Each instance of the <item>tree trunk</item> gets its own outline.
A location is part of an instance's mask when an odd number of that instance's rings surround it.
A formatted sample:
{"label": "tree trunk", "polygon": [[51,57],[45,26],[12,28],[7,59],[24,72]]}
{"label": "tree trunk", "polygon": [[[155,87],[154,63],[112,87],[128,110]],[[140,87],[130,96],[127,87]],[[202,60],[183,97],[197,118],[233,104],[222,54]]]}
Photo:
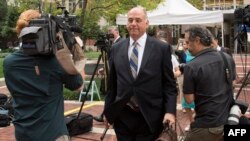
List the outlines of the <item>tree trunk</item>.
{"label": "tree trunk", "polygon": [[[80,20],[80,27],[83,27],[84,23],[84,21],[86,10],[88,0],[83,0],[82,10]],[[85,47],[87,39],[84,37],[83,38],[83,47],[85,50]]]}
{"label": "tree trunk", "polygon": [[83,27],[84,23],[84,19],[86,11],[87,4],[88,0],[83,0],[83,4],[82,9],[80,20],[80,26]]}

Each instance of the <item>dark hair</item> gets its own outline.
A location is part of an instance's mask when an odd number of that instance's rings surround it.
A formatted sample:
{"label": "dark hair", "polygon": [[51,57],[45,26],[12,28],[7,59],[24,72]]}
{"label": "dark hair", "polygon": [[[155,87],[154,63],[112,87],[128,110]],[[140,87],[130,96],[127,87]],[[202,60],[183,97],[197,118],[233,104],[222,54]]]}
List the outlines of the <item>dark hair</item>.
{"label": "dark hair", "polygon": [[204,46],[209,46],[211,45],[213,36],[212,36],[211,32],[207,29],[199,26],[193,26],[189,28],[184,32],[188,32],[189,34],[189,40],[193,41],[193,39],[194,41],[196,37],[199,37],[201,42]]}

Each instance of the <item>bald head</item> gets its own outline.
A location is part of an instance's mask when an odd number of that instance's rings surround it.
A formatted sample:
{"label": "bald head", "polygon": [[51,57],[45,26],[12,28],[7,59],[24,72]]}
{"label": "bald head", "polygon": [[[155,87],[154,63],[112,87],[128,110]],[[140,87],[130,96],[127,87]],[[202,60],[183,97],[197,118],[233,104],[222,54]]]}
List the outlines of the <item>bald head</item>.
{"label": "bald head", "polygon": [[145,33],[146,33],[146,30],[149,24],[147,17],[147,13],[145,9],[143,7],[139,6],[133,8],[128,12],[128,16],[127,29],[131,37],[132,38],[136,41],[138,39]]}
{"label": "bald head", "polygon": [[127,13],[129,14],[131,12],[138,11],[142,12],[144,18],[147,19],[148,19],[146,9],[145,8],[141,6],[138,6],[133,8]]}

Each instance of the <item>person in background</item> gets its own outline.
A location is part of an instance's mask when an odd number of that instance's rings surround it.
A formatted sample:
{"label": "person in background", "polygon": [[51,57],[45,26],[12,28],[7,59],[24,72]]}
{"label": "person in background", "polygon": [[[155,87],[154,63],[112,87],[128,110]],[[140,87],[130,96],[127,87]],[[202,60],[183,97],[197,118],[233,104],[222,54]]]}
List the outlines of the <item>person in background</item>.
{"label": "person in background", "polygon": [[[185,99],[187,103],[191,103],[195,100],[195,111],[196,115],[194,120],[191,124],[190,130],[186,136],[185,141],[223,141],[223,126],[227,123],[227,119],[229,115],[230,106],[233,102],[232,89],[227,82],[226,71],[224,65],[225,65],[221,55],[215,50],[210,47],[212,40],[212,36],[208,30],[208,29],[198,26],[192,26],[185,31],[185,41],[187,45],[191,55],[196,56],[191,62],[187,63],[184,69],[184,80],[183,91]],[[224,56],[228,59],[229,69],[232,71],[234,63],[232,57],[226,54]],[[234,73],[230,73],[230,77],[233,78]]]}
{"label": "person in background", "polygon": [[119,31],[117,26],[110,26],[108,29],[108,33],[113,35],[115,37],[111,39],[112,43],[112,45],[118,42],[122,39],[120,36]]}
{"label": "person in background", "polygon": [[175,53],[177,57],[179,63],[181,64],[186,63],[186,56],[185,51],[183,47],[184,39],[180,38],[179,40],[178,38],[178,42],[176,46]]}
{"label": "person in background", "polygon": [[[55,56],[44,56],[40,55],[36,56],[30,56],[24,53],[21,46],[21,49],[9,55],[4,59],[3,66],[3,70],[7,87],[13,99],[14,117],[13,123],[15,128],[15,136],[17,141],[69,141],[68,131],[64,119],[64,108],[63,87],[80,92],[83,86],[83,81],[82,77],[79,73],[75,75],[69,75],[61,66]],[[38,18],[42,15],[36,10],[29,9],[21,14],[16,24],[16,29],[18,36],[24,27],[28,26],[30,20]],[[58,37],[64,43],[62,33],[58,33]]]}
{"label": "person in background", "polygon": [[[185,114],[186,110],[186,109],[190,109],[193,113],[193,111],[195,107],[195,106],[194,102],[193,102],[189,104],[187,103],[183,97],[182,96],[182,101],[181,99],[182,105],[182,113],[183,111]],[[194,56],[191,55],[188,49],[188,47],[186,43],[187,42],[183,42],[183,47],[185,54],[186,57],[185,60],[186,63],[184,64],[188,64],[193,58],[194,60]],[[186,128],[187,131],[189,128]],[[183,85],[183,82],[182,83]]]}
{"label": "person in background", "polygon": [[110,66],[110,74],[108,92],[105,100],[104,113],[107,125],[108,123],[113,125],[116,135],[118,141],[153,141],[159,136],[163,128],[163,124],[168,123],[171,125],[175,123],[176,107],[176,81],[175,81],[172,69],[170,45],[166,43],[162,42],[155,38],[149,37],[146,33],[149,23],[146,11],[143,7],[139,6],[131,9],[128,13],[127,29],[129,33],[130,37],[115,44],[111,53]]}
{"label": "person in background", "polygon": [[212,48],[216,49],[217,51],[221,51],[226,53],[230,55],[231,57],[232,55],[232,54],[229,48],[223,47],[222,48],[219,44],[219,41],[217,37],[214,37],[212,41],[212,45],[211,43]]}
{"label": "person in background", "polygon": [[[229,48],[223,47],[222,48],[219,44],[219,41],[217,37],[213,37],[211,47],[216,50],[219,51],[226,53],[232,57],[233,57],[233,56]],[[237,82],[236,81],[236,77],[232,80],[233,81],[232,85],[233,83],[233,87],[234,89]],[[235,75],[236,76],[237,76],[236,70],[236,66],[233,66],[233,72]],[[235,65],[235,60],[234,63]]]}
{"label": "person in background", "polygon": [[[177,50],[174,52],[177,54],[178,58],[179,61],[181,65],[180,64],[180,69],[182,73],[183,73],[183,69],[184,69],[183,66],[186,66],[184,65],[188,63],[195,57],[191,55],[188,49],[187,45],[183,39],[179,39],[177,46]],[[188,104],[186,102],[183,96],[183,91],[182,93],[183,87],[183,74],[180,77],[178,77],[178,83],[180,95],[182,106],[182,112],[185,113],[186,113],[186,109],[191,109],[193,112],[194,107],[195,107],[194,103]],[[186,130],[190,129],[187,126]]]}
{"label": "person in background", "polygon": [[[192,56],[188,50],[187,44],[185,43],[184,38],[183,40],[179,40],[179,42],[177,48],[177,49],[181,48],[182,50],[177,51],[177,54],[180,56],[177,58],[180,58],[179,61],[182,62],[179,66],[179,68],[181,71],[182,72],[180,76],[177,78],[179,91],[181,104],[182,106],[182,112],[188,114],[188,118],[190,122],[192,122],[195,115],[194,111],[195,105],[193,101],[191,104],[189,104],[187,103],[184,98],[183,91],[183,71],[185,67],[185,64],[189,63],[194,57],[195,56]],[[185,131],[189,131],[190,127],[190,124],[188,124],[184,129]]]}
{"label": "person in background", "polygon": [[[122,38],[120,36],[119,31],[117,26],[110,26],[108,29],[108,34],[114,35],[112,36],[115,38],[110,38],[111,44],[112,45],[111,50],[113,46],[113,45],[118,42],[122,40]],[[104,122],[103,115],[103,111],[100,115],[96,116],[93,117],[93,119],[99,122]],[[98,75],[105,75],[104,72],[104,68],[100,68],[98,71]],[[101,87],[100,89],[104,88],[105,83],[104,81],[106,80],[102,80]],[[110,54],[110,53],[107,53],[109,58]]]}
{"label": "person in background", "polygon": [[[174,54],[173,48],[171,46],[171,58],[173,69],[174,77],[177,78],[181,75],[181,72],[179,68],[179,63],[175,55]],[[167,39],[167,35],[165,31],[160,30],[160,31],[157,32],[157,38],[162,41],[168,43],[166,39]]]}

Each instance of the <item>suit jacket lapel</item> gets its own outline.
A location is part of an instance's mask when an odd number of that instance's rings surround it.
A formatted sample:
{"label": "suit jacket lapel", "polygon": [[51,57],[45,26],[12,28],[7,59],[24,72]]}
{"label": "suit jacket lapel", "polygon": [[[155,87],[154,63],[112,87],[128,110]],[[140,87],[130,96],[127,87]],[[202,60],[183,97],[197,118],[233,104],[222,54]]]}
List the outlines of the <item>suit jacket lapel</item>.
{"label": "suit jacket lapel", "polygon": [[122,54],[123,52],[122,57],[122,63],[123,61],[125,66],[126,64],[126,68],[129,69],[127,71],[129,72],[131,79],[134,79],[131,71],[130,66],[128,55],[129,43],[129,38],[127,38],[125,42],[122,46],[121,48],[123,49]]}
{"label": "suit jacket lapel", "polygon": [[140,68],[137,79],[139,77],[141,70],[143,70],[145,66],[152,51],[153,47],[153,43],[151,41],[151,37],[147,36],[145,47],[143,55],[141,64]]}

